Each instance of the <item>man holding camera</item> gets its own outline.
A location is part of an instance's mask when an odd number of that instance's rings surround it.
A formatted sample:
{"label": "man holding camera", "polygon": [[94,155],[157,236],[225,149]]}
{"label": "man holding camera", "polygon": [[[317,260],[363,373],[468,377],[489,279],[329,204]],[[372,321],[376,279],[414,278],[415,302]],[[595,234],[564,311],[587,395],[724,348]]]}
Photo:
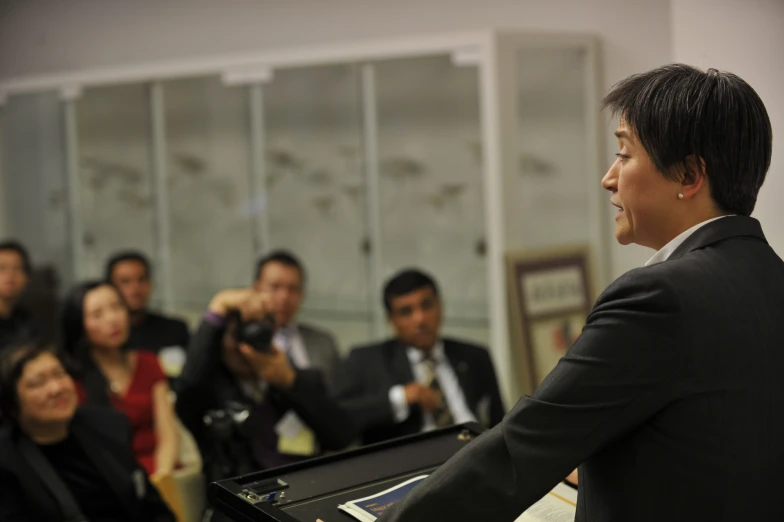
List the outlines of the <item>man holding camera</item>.
{"label": "man holding camera", "polygon": [[353,441],[354,433],[349,417],[328,395],[323,372],[312,367],[300,367],[290,359],[291,353],[282,349],[276,341],[268,342],[273,334],[264,323],[271,316],[277,316],[273,295],[266,289],[223,290],[214,297],[192,341],[187,362],[177,383],[177,414],[199,443],[208,480],[213,480],[279,466],[314,456],[325,451],[342,449]]}

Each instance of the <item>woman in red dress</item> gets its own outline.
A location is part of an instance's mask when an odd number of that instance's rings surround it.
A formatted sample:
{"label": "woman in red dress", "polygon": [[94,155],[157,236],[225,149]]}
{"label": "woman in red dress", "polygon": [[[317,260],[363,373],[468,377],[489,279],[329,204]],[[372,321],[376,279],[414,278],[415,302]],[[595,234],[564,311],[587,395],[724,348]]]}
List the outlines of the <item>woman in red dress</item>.
{"label": "woman in red dress", "polygon": [[130,326],[128,309],[117,289],[109,283],[96,281],[80,284],[68,295],[63,313],[63,340],[66,352],[73,356],[78,364],[80,378],[77,383],[80,403],[105,404],[123,412],[129,419],[133,428],[133,448],[137,459],[150,475],[167,475],[174,470],[178,449],[178,438],[175,414],[170,400],[168,383],[155,354],[142,350],[129,350],[127,344]]}

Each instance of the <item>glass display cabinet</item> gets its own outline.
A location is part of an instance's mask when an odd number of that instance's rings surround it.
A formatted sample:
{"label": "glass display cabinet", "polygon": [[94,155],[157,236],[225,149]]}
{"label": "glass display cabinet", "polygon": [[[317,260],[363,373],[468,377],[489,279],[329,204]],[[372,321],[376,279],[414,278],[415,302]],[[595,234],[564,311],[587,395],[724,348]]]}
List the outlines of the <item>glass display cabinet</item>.
{"label": "glass display cabinet", "polygon": [[254,279],[255,259],[272,249],[285,248],[300,256],[308,270],[303,319],[334,331],[343,349],[389,334],[380,294],[385,279],[403,267],[421,267],[436,276],[444,295],[444,332],[490,346],[507,400],[519,392],[507,313],[506,252],[586,243],[592,249],[598,287],[605,285],[609,268],[603,247],[608,229],[599,201],[603,157],[599,133],[598,44],[592,36],[484,32],[260,52],[253,56],[143,65],[125,69],[85,71],[57,77],[12,79],[0,85],[5,221],[12,234],[31,239],[35,260],[56,266],[65,282],[100,276],[108,255],[128,247],[146,252],[155,264],[156,306],[195,320],[218,289],[247,285]]}

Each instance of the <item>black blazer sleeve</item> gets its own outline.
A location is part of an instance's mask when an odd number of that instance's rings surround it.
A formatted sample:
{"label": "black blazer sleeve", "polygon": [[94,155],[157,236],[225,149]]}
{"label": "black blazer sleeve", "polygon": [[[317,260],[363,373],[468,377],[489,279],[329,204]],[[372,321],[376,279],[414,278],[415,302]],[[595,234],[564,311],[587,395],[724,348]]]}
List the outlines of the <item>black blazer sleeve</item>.
{"label": "black blazer sleeve", "polygon": [[33,522],[34,519],[26,511],[21,501],[26,497],[20,486],[19,482],[12,474],[8,473],[4,470],[0,470],[0,519],[4,522]]}
{"label": "black blazer sleeve", "polygon": [[505,414],[505,410],[495,370],[491,359],[489,353],[485,352],[487,359],[487,373],[485,382],[487,383],[490,399],[490,418],[489,418],[491,426],[494,426],[501,422]]}
{"label": "black blazer sleeve", "polygon": [[348,446],[355,438],[355,431],[352,420],[348,414],[328,392],[323,374],[320,370],[310,369],[297,370],[297,375],[291,388],[287,390],[277,390],[276,392],[314,432],[323,450],[341,450]]}
{"label": "black blazer sleeve", "polygon": [[370,368],[367,361],[363,361],[361,352],[353,349],[350,354],[339,366],[333,386],[334,393],[341,406],[345,409],[354,421],[356,428],[361,432],[371,427],[377,428],[387,426],[391,426],[396,423],[390,402],[388,389],[366,389],[364,381]]}
{"label": "black blazer sleeve", "polygon": [[[144,494],[139,499],[130,491],[128,501],[145,521],[154,522],[175,522],[175,517],[156,489],[151,483],[146,472],[138,463],[132,451],[133,428],[125,415],[113,409],[100,407],[82,406],[72,422],[72,430],[76,429],[81,442],[86,452],[90,447],[99,448],[98,454],[106,458],[103,464],[98,466],[101,472],[105,474],[122,470],[122,475],[107,476],[109,482],[118,485],[122,483],[129,477],[139,477],[145,481]],[[115,458],[121,465],[120,469],[108,463]],[[86,427],[90,430],[79,429],[79,425]],[[97,433],[100,438],[93,438]],[[118,506],[118,511],[123,508]]]}
{"label": "black blazer sleeve", "polygon": [[175,385],[177,397],[176,406],[176,413],[186,427],[196,436],[202,431],[202,418],[207,410],[214,407],[215,401],[214,394],[213,377],[216,370],[221,365],[220,356],[220,345],[225,329],[213,325],[206,320],[202,320],[195,334],[191,339],[186,363]]}
{"label": "black blazer sleeve", "polygon": [[[196,436],[202,432],[202,418],[207,410],[217,406],[217,400],[215,396],[214,377],[216,369],[222,364],[220,360],[221,343],[225,329],[211,324],[203,320],[192,339],[186,364],[177,382],[177,399],[176,406],[177,414],[188,429]],[[294,410],[298,415],[314,432],[324,450],[339,450],[349,445],[355,436],[351,419],[348,415],[328,393],[322,372],[318,370],[298,370],[296,379],[290,390],[274,390],[276,399]]]}
{"label": "black blazer sleeve", "polygon": [[682,343],[689,342],[679,311],[680,306],[676,290],[657,271],[644,269],[630,272],[615,282],[598,300],[580,337],[531,397],[523,397],[500,424],[471,443],[380,519],[384,522],[421,522],[433,520],[498,522],[513,520],[544,495],[576,467],[607,444],[632,430],[681,394],[687,363]]}
{"label": "black blazer sleeve", "polygon": [[181,320],[177,320],[177,324],[178,330],[177,338],[180,340],[178,345],[182,347],[187,350],[190,345],[190,334],[189,329],[186,323]]}

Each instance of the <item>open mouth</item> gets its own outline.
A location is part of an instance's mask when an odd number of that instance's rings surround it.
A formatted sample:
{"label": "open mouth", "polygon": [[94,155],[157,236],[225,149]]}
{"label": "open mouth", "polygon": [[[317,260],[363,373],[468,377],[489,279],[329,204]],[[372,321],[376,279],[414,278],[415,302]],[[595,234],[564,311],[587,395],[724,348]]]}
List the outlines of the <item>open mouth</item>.
{"label": "open mouth", "polygon": [[616,215],[616,219],[624,212],[624,208],[620,205],[611,201],[611,203],[618,211]]}

